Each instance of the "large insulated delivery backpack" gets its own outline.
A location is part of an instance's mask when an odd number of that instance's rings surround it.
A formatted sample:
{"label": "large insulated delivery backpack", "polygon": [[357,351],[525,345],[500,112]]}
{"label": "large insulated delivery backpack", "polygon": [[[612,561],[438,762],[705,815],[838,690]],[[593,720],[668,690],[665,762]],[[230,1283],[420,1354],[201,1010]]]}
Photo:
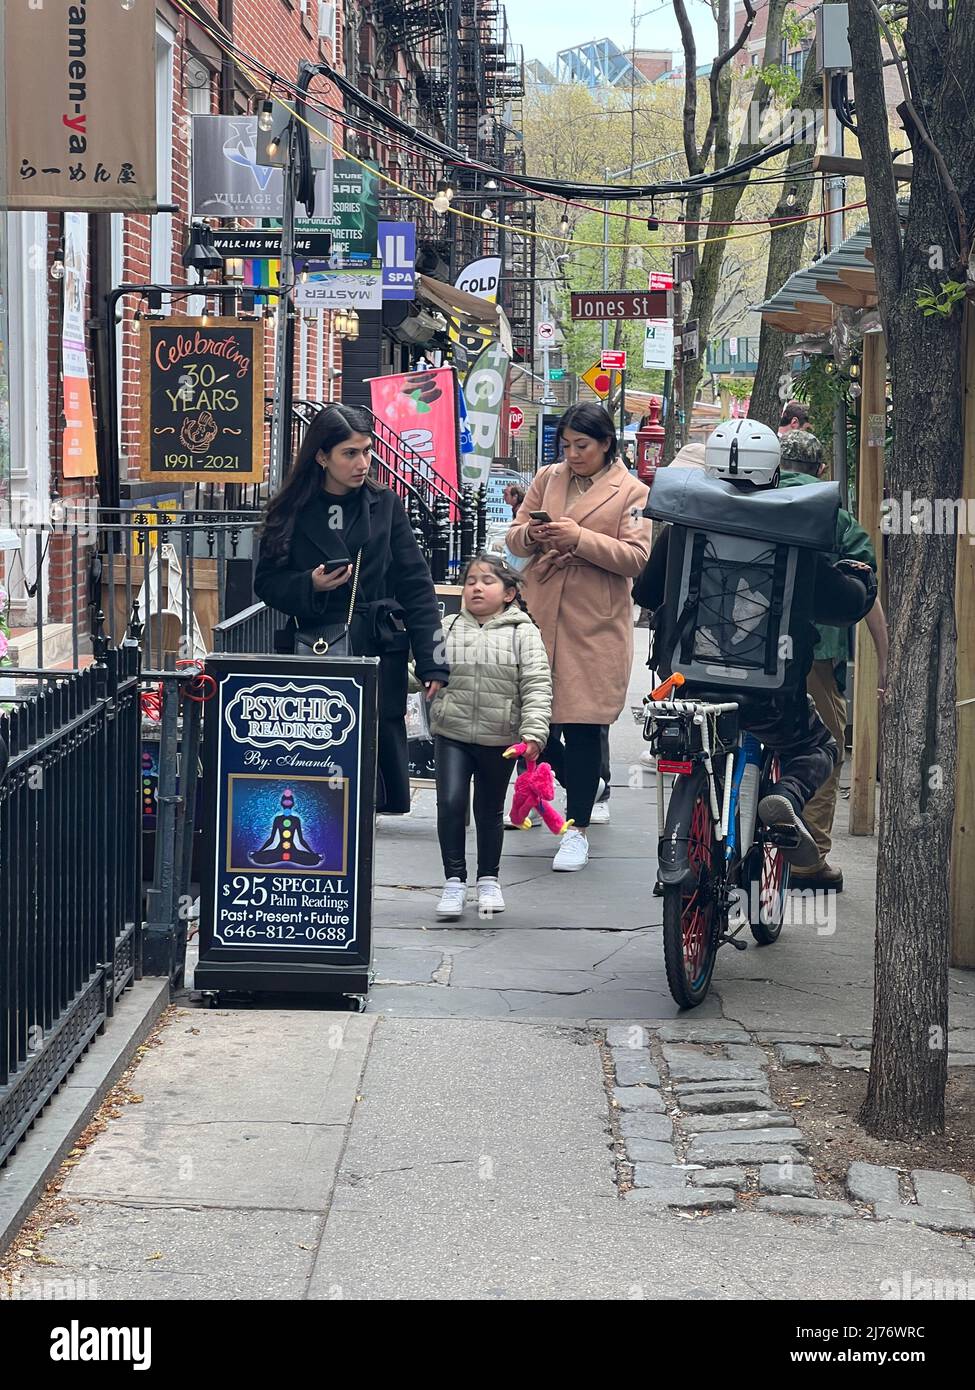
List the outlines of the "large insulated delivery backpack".
{"label": "large insulated delivery backpack", "polygon": [[662,677],[681,672],[687,681],[714,688],[742,688],[787,694],[798,688],[806,672],[802,654],[811,652],[815,639],[813,620],[816,553],[833,551],[840,492],[835,484],[813,484],[784,490],[743,488],[689,467],[657,469],[645,514],[670,525],[664,604],[654,613],[651,666]]}

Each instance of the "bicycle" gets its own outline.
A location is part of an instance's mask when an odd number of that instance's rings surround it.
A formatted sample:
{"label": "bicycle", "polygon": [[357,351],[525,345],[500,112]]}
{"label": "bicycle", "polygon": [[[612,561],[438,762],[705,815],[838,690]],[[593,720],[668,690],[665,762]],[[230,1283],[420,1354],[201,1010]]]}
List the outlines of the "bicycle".
{"label": "bicycle", "polygon": [[[644,735],[657,755],[658,788],[664,773],[677,774],[658,845],[658,881],[663,885],[663,931],[666,972],[670,993],[681,1008],[697,1007],[708,994],[718,949],[727,943],[742,951],[747,945],[737,937],[747,924],[758,944],[771,945],[781,934],[791,869],[782,851],[799,845],[796,831],[775,829],[758,824],[757,806],[779,776],[778,757],[752,734],[739,728],[737,701],[673,698],[671,692],[685,682],[678,672],[645,698]],[[732,910],[740,909],[740,920],[732,926]]]}

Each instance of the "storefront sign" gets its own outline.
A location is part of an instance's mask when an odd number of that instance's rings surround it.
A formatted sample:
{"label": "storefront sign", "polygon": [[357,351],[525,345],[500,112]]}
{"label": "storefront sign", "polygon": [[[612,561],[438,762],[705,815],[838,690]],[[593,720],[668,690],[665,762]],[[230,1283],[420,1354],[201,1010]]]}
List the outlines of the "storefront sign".
{"label": "storefront sign", "polygon": [[85,312],[88,256],[88,214],[70,212],[64,214],[64,260],[62,334],[63,426],[62,471],[66,478],[97,476],[98,468],[86,344]]}
{"label": "storefront sign", "polygon": [[510,358],[498,342],[493,342],[482,351],[469,369],[464,382],[464,392],[467,404],[468,421],[473,447],[472,451],[464,455],[461,462],[461,482],[476,489],[486,483],[496,453],[510,362]]}
{"label": "storefront sign", "polygon": [[299,280],[294,292],[294,302],[299,308],[348,309],[365,310],[382,309],[382,270],[377,260],[373,266],[349,266],[341,269],[317,271],[308,275],[307,280]]}
{"label": "storefront sign", "polygon": [[[225,258],[279,259],[281,254],[281,232],[274,230],[239,230],[213,233],[213,244],[218,253]],[[331,235],[327,233],[314,233],[294,236],[294,253],[297,258],[319,259],[326,262],[332,251]]]}
{"label": "storefront sign", "polygon": [[382,300],[411,301],[415,299],[416,224],[412,222],[379,222],[378,227],[379,254],[382,261]]}
{"label": "storefront sign", "polygon": [[329,231],[333,238],[332,264],[335,268],[355,264],[371,266],[378,253],[379,188],[378,164],[366,161],[334,160],[329,212],[313,219],[297,219],[296,234]]}
{"label": "storefront sign", "polygon": [[451,367],[443,367],[413,373],[370,378],[371,403],[374,414],[401,437],[429,466],[431,474],[442,478],[454,488],[458,487],[458,465],[459,449],[456,375]]}
{"label": "storefront sign", "polygon": [[207,668],[217,681],[217,692],[206,712],[204,750],[205,837],[197,988],[365,993],[371,952],[371,899],[377,727],[377,658],[322,661],[316,658],[227,656],[209,658]]}
{"label": "storefront sign", "polygon": [[571,315],[574,320],[591,321],[642,319],[666,316],[668,296],[666,291],[650,292],[603,292],[571,293]]}
{"label": "storefront sign", "polygon": [[0,99],[4,106],[6,159],[1,159],[0,209],[16,210],[153,212],[157,204],[155,78],[155,6],[49,0],[31,3],[4,4]]}
{"label": "storefront sign", "polygon": [[163,321],[143,322],[141,348],[142,439],[140,474],[145,481],[168,477],[190,482],[260,482],[264,471],[264,321],[170,316]]}
{"label": "storefront sign", "polygon": [[[256,116],[220,116],[200,115],[192,117],[192,212],[194,216],[218,219],[241,218],[282,218],[285,206],[282,169],[257,163],[258,120]],[[315,194],[317,207],[327,210],[332,206],[333,186],[327,170],[316,176]]]}
{"label": "storefront sign", "polygon": [[[491,256],[480,258],[468,264],[458,275],[455,282],[455,288],[492,304],[497,302],[501,271],[501,257]],[[454,344],[464,349],[469,357],[473,357],[496,336],[496,329],[492,326],[473,328],[464,326],[458,318],[450,317],[447,334]]]}

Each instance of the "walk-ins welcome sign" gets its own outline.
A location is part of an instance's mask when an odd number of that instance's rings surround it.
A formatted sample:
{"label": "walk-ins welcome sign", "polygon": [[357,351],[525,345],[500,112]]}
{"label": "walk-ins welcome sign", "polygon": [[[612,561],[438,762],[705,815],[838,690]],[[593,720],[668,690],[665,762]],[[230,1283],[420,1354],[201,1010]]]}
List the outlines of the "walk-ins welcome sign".
{"label": "walk-ins welcome sign", "polygon": [[204,748],[205,825],[204,878],[201,894],[200,961],[195,978],[196,988],[250,992],[277,991],[365,994],[371,948],[371,895],[376,766],[377,660],[211,656],[207,668],[217,681],[217,693],[206,709]]}

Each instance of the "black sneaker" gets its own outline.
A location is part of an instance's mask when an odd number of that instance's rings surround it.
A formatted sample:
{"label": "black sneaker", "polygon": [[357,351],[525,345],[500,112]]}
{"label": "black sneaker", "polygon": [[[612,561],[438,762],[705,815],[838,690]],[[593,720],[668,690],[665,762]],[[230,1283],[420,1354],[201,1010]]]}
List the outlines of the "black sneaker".
{"label": "black sneaker", "polygon": [[761,799],[758,808],[759,818],[767,827],[778,830],[794,830],[798,837],[798,844],[792,848],[782,847],[781,852],[786,861],[798,868],[815,869],[820,861],[820,853],[814,839],[802,820],[789,797],[782,793],[773,793]]}

